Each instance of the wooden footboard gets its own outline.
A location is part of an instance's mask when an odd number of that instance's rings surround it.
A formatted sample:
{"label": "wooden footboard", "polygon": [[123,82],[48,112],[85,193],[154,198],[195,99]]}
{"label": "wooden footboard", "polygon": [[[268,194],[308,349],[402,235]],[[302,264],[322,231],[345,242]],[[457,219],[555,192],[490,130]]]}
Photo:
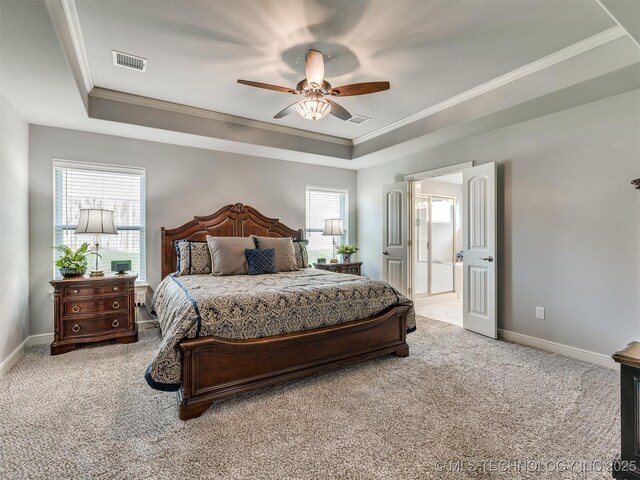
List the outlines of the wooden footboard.
{"label": "wooden footboard", "polygon": [[391,353],[401,356],[408,356],[409,348],[406,342],[406,317],[410,306],[394,306],[373,317],[366,319],[308,331],[249,340],[227,340],[216,337],[206,337],[180,342],[183,357],[182,366],[182,386],[178,393],[179,403],[179,418],[185,420],[199,416],[210,407],[215,400],[243,393],[262,387],[317,373],[332,368]]}

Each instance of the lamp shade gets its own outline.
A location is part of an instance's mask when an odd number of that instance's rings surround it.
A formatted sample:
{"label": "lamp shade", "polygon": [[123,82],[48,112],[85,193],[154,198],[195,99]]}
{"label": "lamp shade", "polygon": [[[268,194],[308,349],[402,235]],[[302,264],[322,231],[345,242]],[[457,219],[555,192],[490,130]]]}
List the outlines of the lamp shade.
{"label": "lamp shade", "polygon": [[77,227],[76,226],[75,234],[118,234],[114,221],[114,212],[110,210],[96,209],[81,209]]}
{"label": "lamp shade", "polygon": [[337,218],[335,219],[325,219],[324,231],[323,231],[322,235],[340,236],[344,234],[343,226],[342,223],[342,219]]}
{"label": "lamp shade", "polygon": [[321,96],[316,93],[309,93],[306,99],[300,102],[296,105],[296,109],[300,115],[309,120],[319,120],[326,116],[331,110],[331,104],[327,101],[321,98]]}

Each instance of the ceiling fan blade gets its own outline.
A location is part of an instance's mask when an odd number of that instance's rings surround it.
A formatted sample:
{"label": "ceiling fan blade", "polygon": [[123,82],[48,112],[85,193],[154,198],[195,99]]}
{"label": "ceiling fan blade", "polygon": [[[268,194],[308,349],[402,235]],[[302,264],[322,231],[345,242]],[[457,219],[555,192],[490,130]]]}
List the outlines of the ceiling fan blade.
{"label": "ceiling fan blade", "polygon": [[353,84],[333,88],[330,93],[336,96],[351,96],[369,94],[387,90],[391,87],[389,82],[383,81],[385,82],[369,82]]}
{"label": "ceiling fan blade", "polygon": [[345,108],[336,103],[331,100],[326,100],[331,106],[330,114],[333,115],[342,120],[349,120],[352,116]]}
{"label": "ceiling fan blade", "polygon": [[276,114],[273,118],[278,119],[286,116],[294,112],[298,103],[297,102],[290,105],[281,111]]}
{"label": "ceiling fan blade", "polygon": [[316,50],[310,49],[308,52],[306,59],[306,74],[307,84],[310,85],[315,84],[318,88],[323,85],[324,77],[324,62],[322,53]]}
{"label": "ceiling fan blade", "polygon": [[238,79],[237,82],[241,84],[271,90],[287,93],[296,94],[301,93],[296,90],[292,88],[285,87],[252,81]]}

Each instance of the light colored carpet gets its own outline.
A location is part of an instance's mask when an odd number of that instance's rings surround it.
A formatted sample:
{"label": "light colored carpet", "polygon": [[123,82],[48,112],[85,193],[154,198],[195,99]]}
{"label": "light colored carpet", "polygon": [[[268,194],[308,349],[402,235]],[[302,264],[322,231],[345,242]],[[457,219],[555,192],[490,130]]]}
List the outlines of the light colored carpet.
{"label": "light colored carpet", "polygon": [[[142,331],[137,345],[110,344],[82,349],[51,358],[47,346],[34,347],[0,382],[0,478],[73,478],[160,479],[235,478],[265,479],[298,478],[392,479],[505,478],[609,478],[609,473],[581,473],[582,467],[573,467],[574,472],[543,472],[532,462],[609,462],[618,449],[619,434],[618,377],[615,371],[529,348],[485,338],[446,324],[419,318],[418,331],[408,336],[412,354],[409,358],[386,357],[219,402],[200,418],[183,423],[177,419],[175,394],[152,391],[143,380],[144,369],[159,341],[156,329]],[[485,463],[485,471],[472,471],[488,461],[529,462],[502,473],[498,464]],[[463,468],[467,473],[447,471]],[[556,464],[544,464],[547,471]]]}

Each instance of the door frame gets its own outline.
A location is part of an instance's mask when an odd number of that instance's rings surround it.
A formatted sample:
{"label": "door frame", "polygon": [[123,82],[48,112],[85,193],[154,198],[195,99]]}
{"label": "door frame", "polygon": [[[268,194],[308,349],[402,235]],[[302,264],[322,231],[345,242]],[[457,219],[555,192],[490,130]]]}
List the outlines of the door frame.
{"label": "door frame", "polygon": [[[413,204],[415,196],[414,185],[416,181],[427,179],[435,179],[437,177],[461,172],[466,169],[475,166],[476,161],[470,161],[461,163],[405,175],[404,180],[408,182],[408,206],[407,237],[408,241],[407,282],[407,295],[409,299],[415,300],[414,267],[413,227],[415,223],[415,217],[413,209]],[[455,270],[454,272],[454,286],[455,284]],[[463,281],[464,279],[464,270],[463,272]]]}

